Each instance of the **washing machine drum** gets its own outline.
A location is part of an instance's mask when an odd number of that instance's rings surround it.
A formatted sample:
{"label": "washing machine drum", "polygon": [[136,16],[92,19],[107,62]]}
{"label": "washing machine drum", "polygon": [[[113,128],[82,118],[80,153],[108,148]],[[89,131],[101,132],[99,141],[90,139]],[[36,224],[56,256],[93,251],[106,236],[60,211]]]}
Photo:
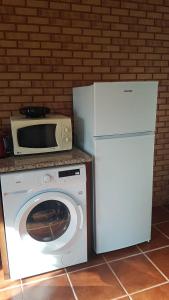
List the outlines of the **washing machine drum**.
{"label": "washing machine drum", "polygon": [[63,193],[55,192],[54,191],[50,192],[49,191],[37,195],[28,200],[25,204],[20,210],[17,215],[15,223],[15,229],[17,233],[18,238],[27,249],[32,248],[37,251],[48,253],[56,252],[65,248],[77,237],[82,228],[83,224],[83,215],[81,206],[76,204],[73,198]]}

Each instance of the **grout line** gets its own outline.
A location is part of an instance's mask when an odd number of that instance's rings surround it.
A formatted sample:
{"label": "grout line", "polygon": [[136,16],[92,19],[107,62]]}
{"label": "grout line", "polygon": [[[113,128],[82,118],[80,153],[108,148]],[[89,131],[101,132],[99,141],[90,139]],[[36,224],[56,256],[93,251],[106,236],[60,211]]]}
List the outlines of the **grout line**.
{"label": "grout line", "polygon": [[[163,246],[156,248],[148,250],[146,250],[144,251],[143,249],[141,254],[144,253],[155,252],[153,251],[160,250],[165,248],[169,248],[169,245],[164,245],[166,246]],[[139,246],[138,245],[138,247],[139,247]]]}
{"label": "grout line", "polygon": [[22,300],[24,300],[24,292],[22,283],[21,281],[21,286],[22,296]]}
{"label": "grout line", "polygon": [[144,289],[139,290],[135,292],[130,293],[131,296],[145,291],[150,290],[154,288],[168,284],[168,281],[167,281],[160,283],[156,285],[154,285],[150,287],[148,287]]}
{"label": "grout line", "polygon": [[167,220],[163,221],[154,223],[152,223],[152,226],[155,226],[161,224],[168,223],[169,221],[169,220]]}
{"label": "grout line", "polygon": [[156,230],[157,230],[168,239],[169,239],[169,236],[165,234],[162,230],[157,227],[157,225],[154,226]]}
{"label": "grout line", "polygon": [[[60,276],[66,275],[66,272],[61,274],[45,277],[46,278],[41,278],[33,280],[31,280],[28,282],[23,283],[23,281],[21,278],[22,286],[25,286],[31,284],[40,282],[52,279],[58,277],[62,277]],[[41,274],[38,276],[42,275],[44,274]]]}
{"label": "grout line", "polygon": [[6,291],[6,290],[10,290],[16,288],[21,287],[21,283],[19,284],[10,286],[2,288],[0,288],[0,293]]}
{"label": "grout line", "polygon": [[69,275],[67,272],[67,270],[64,271],[66,271],[66,275],[68,280],[73,293],[75,300],[78,300],[78,297],[77,296],[74,288]]}
{"label": "grout line", "polygon": [[[102,263],[101,263],[94,265],[89,266],[80,268],[76,270],[70,271],[68,271],[68,273],[71,273],[69,274],[73,273],[78,272],[82,270],[86,270],[87,269],[92,268],[103,265],[106,263],[104,262]],[[67,272],[67,270],[65,271]]]}
{"label": "grout line", "polygon": [[107,258],[103,255],[104,258],[106,262],[110,263],[111,262],[121,261],[121,260],[136,256],[143,254],[140,252],[138,253],[137,253],[130,255],[115,259],[110,259],[112,260],[105,259]]}
{"label": "grout line", "polygon": [[105,261],[106,264],[116,279],[117,280],[119,284],[125,292],[126,294],[129,298],[130,299],[132,300],[126,289],[116,274],[112,268],[106,260],[103,254],[103,257]]}
{"label": "grout line", "polygon": [[168,281],[168,277],[157,267],[159,266],[155,266],[157,265],[149,258],[147,254],[142,251],[139,247],[140,246],[137,246],[140,250],[142,253],[147,259],[156,269],[157,270],[158,270],[161,275],[167,280],[165,281]]}
{"label": "grout line", "polygon": [[[120,296],[116,298],[111,298],[111,300],[118,300],[123,299],[127,297],[127,295],[122,295],[124,296]],[[131,300],[132,300],[132,299],[131,298]]]}

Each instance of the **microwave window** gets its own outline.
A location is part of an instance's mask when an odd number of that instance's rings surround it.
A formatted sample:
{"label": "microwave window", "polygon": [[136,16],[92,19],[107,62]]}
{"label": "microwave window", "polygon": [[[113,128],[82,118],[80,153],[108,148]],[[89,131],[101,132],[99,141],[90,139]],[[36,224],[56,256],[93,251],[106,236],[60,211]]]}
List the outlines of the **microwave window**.
{"label": "microwave window", "polygon": [[53,147],[57,146],[56,137],[56,133],[55,135],[56,129],[56,124],[41,124],[39,125],[34,125],[28,126],[18,129],[17,133],[17,137],[19,146],[23,147],[32,148],[46,148]]}

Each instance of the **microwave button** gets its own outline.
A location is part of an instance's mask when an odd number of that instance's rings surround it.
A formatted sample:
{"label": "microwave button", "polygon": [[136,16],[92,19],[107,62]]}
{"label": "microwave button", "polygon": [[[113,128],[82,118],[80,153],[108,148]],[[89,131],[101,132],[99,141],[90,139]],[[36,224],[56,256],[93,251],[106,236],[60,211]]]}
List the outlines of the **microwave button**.
{"label": "microwave button", "polygon": [[68,128],[66,126],[64,130],[67,134],[68,131]]}
{"label": "microwave button", "polygon": [[66,142],[69,142],[69,138],[67,136],[65,139]]}

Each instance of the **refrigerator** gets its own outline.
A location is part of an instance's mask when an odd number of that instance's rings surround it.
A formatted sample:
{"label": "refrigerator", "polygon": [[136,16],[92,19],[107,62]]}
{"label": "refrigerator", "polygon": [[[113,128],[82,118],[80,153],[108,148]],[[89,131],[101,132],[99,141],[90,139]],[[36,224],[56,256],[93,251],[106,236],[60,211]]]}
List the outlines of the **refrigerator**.
{"label": "refrigerator", "polygon": [[87,86],[73,88],[74,131],[75,144],[93,156],[92,176],[93,180],[92,184],[93,220],[93,231],[94,249],[96,253],[102,253],[127,247],[150,240],[151,236],[152,195],[153,173],[154,145],[156,116],[157,96],[158,82],[154,81],[135,81],[133,82],[97,82]]}

